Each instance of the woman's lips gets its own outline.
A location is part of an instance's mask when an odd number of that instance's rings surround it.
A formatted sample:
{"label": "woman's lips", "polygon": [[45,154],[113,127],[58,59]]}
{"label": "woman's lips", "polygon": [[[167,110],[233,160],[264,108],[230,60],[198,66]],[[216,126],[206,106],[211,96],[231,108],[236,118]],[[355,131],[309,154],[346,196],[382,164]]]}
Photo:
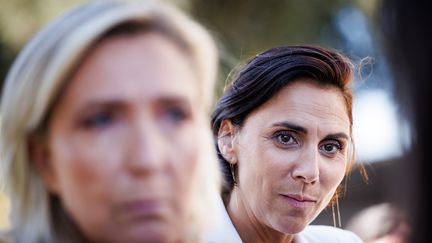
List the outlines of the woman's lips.
{"label": "woman's lips", "polygon": [[115,207],[115,211],[121,221],[142,220],[160,218],[163,213],[163,203],[158,200],[135,200],[127,202],[119,204]]}
{"label": "woman's lips", "polygon": [[294,194],[281,194],[286,201],[292,206],[296,208],[300,208],[302,209],[310,206],[316,203],[316,200],[311,197],[302,195]]}

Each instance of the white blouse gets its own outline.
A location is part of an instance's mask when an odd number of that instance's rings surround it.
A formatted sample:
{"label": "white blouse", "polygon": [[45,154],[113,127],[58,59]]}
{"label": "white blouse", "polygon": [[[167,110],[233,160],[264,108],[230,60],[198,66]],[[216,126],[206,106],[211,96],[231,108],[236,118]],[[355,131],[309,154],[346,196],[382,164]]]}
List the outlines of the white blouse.
{"label": "white blouse", "polygon": [[[295,235],[295,242],[298,243],[363,243],[363,241],[356,235],[352,232],[342,229],[330,226],[318,225],[309,225],[301,232]],[[222,200],[220,200],[219,207],[220,214],[219,223],[213,227],[210,231],[206,233],[205,238],[205,242],[210,243],[243,243],[233,224],[226,210]]]}

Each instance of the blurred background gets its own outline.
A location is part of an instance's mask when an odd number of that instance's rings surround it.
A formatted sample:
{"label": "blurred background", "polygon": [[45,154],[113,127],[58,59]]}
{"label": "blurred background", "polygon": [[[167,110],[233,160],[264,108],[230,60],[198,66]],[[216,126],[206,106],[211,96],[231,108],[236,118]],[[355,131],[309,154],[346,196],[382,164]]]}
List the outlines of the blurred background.
{"label": "blurred background", "polygon": [[[395,96],[394,80],[384,53],[382,32],[378,24],[381,4],[378,0],[250,0],[171,0],[187,12],[209,29],[217,41],[220,53],[220,73],[216,93],[217,98],[222,91],[229,71],[237,65],[260,52],[272,47],[290,44],[315,44],[337,49],[351,58],[357,65],[356,80],[354,86],[354,138],[357,150],[358,163],[363,165],[368,173],[369,179],[365,182],[359,169],[354,170],[345,183],[346,192],[339,202],[342,227],[357,212],[369,206],[384,202],[392,201],[403,188],[392,184],[395,177],[399,175],[396,169],[398,164],[404,163],[404,157],[410,149],[412,133],[411,126],[401,111]],[[80,0],[0,0],[0,79],[3,83],[7,71],[19,50],[32,35],[49,21],[71,7],[86,1]],[[8,200],[0,194],[0,228],[8,228],[7,218]],[[333,214],[330,207],[316,219],[313,223],[333,225]]]}

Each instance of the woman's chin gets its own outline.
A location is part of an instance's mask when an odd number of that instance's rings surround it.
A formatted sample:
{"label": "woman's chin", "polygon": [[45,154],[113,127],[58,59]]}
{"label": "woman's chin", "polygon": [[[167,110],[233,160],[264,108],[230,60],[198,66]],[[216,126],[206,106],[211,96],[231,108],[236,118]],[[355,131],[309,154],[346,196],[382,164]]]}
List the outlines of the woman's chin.
{"label": "woman's chin", "polygon": [[156,222],[154,223],[148,223],[140,225],[135,225],[123,230],[123,232],[118,230],[111,233],[114,236],[112,237],[118,239],[114,242],[142,243],[140,242],[177,242],[181,239],[182,235],[180,230],[172,225],[160,222]]}
{"label": "woman's chin", "polygon": [[273,226],[274,229],[284,234],[294,235],[304,230],[307,225],[307,223],[302,223],[301,221],[297,220],[284,220],[286,221],[281,221],[276,225]]}

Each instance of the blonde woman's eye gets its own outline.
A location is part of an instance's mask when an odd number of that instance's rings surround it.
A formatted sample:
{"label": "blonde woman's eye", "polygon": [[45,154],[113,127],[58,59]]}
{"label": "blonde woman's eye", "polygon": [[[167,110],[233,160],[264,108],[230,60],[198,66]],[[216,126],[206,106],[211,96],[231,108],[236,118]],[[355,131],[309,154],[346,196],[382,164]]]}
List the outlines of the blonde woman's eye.
{"label": "blonde woman's eye", "polygon": [[181,123],[189,118],[190,114],[187,110],[181,107],[171,106],[172,107],[167,107],[164,112],[164,116],[170,123],[177,124]]}
{"label": "blonde woman's eye", "polygon": [[179,109],[175,108],[172,108],[167,111],[167,115],[169,118],[170,119],[175,122],[183,120],[185,117],[185,113],[183,112]]}
{"label": "blonde woman's eye", "polygon": [[110,112],[102,111],[103,112],[98,112],[89,116],[82,121],[82,125],[86,128],[91,128],[89,129],[96,128],[102,128],[108,126],[113,123],[115,119],[115,115]]}

